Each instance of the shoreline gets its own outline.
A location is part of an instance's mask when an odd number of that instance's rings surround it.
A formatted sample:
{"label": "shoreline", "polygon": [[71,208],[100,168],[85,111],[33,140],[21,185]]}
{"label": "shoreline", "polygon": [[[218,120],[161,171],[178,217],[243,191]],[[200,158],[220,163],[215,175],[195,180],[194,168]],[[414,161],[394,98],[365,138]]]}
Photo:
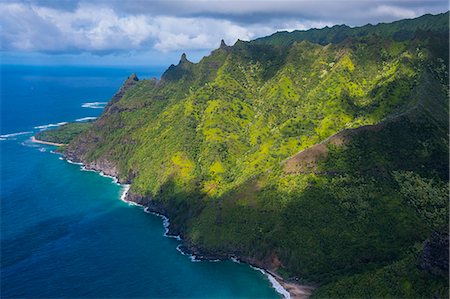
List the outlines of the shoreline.
{"label": "shoreline", "polygon": [[271,271],[265,269],[261,269],[266,272],[267,272],[267,274],[273,277],[280,285],[283,289],[289,293],[291,299],[292,298],[297,298],[301,299],[308,298],[310,297],[315,287],[303,285],[294,282],[290,282],[285,280],[277,274]]}
{"label": "shoreline", "polygon": [[39,140],[34,137],[36,136],[32,136],[31,139],[32,142],[37,143],[43,144],[47,145],[58,146],[58,147],[67,145],[68,144],[57,143],[45,141]]}
{"label": "shoreline", "polygon": [[[169,238],[175,238],[181,242],[176,248],[181,254],[189,257],[192,262],[198,262],[203,260],[213,262],[229,260],[238,263],[243,263],[258,271],[266,275],[272,288],[282,297],[288,299],[292,298],[305,299],[310,297],[315,287],[302,285],[284,280],[281,276],[271,271],[235,255],[213,256],[209,256],[209,254],[202,254],[197,250],[193,250],[192,245],[187,242],[179,235],[170,234],[170,221],[169,217],[145,204],[145,202],[139,202],[128,199],[128,192],[130,188],[130,184],[120,183],[117,176],[106,174],[101,170],[87,166],[83,163],[71,161],[65,156],[64,160],[69,163],[81,166],[80,170],[88,171],[92,171],[102,176],[110,178],[118,185],[119,185],[123,188],[119,199],[129,205],[136,206],[142,208],[145,213],[149,213],[159,217],[163,220],[163,226],[165,230],[163,236]],[[42,141],[44,144],[57,145],[57,143],[54,143]],[[37,140],[33,136],[32,138],[33,142],[41,143],[41,141]]]}

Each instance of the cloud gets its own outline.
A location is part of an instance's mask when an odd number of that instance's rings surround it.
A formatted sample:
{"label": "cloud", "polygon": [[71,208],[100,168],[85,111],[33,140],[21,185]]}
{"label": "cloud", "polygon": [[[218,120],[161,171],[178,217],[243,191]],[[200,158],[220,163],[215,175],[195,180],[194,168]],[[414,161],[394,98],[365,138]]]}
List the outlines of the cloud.
{"label": "cloud", "polygon": [[52,51],[59,52],[76,50],[87,51],[124,50],[138,48],[156,32],[156,28],[147,22],[147,17],[143,15],[136,15],[118,16],[112,8],[82,5],[72,12],[63,11],[51,8],[20,4],[0,4],[1,24],[5,34],[2,34],[2,48],[8,50]]}
{"label": "cloud", "polygon": [[391,16],[394,18],[402,19],[407,18],[412,18],[417,17],[423,14],[424,13],[422,9],[415,9],[417,10],[387,5],[381,5],[376,7],[373,11],[373,15],[378,16]]}
{"label": "cloud", "polygon": [[167,51],[185,49],[212,49],[218,47],[220,40],[223,39],[229,43],[234,43],[237,39],[248,40],[260,34],[270,33],[271,29],[265,27],[253,28],[248,28],[238,25],[226,20],[220,20],[209,18],[191,18],[169,17],[159,17],[154,20],[154,25],[159,29],[156,38],[155,48],[162,51]]}
{"label": "cloud", "polygon": [[217,47],[221,38],[231,45],[238,39],[247,40],[266,35],[281,30],[319,28],[336,24],[361,25],[368,23],[385,22],[403,18],[415,17],[427,12],[436,13],[447,10],[447,2],[440,0],[419,1],[415,0],[367,0],[363,1],[349,0],[340,1],[322,0],[281,0],[277,1],[253,0],[238,1],[234,0],[154,0],[150,1],[86,0],[63,0],[59,1],[47,0],[11,0],[4,2],[0,2],[0,25],[2,30],[0,47],[1,51],[34,51],[46,53],[106,53],[155,50],[161,52],[199,50],[210,50]]}
{"label": "cloud", "polygon": [[[206,17],[229,20],[242,24],[266,23],[276,19],[289,19],[305,21],[330,22],[334,24],[361,25],[371,22],[373,23],[391,21],[403,15],[392,13],[387,9],[382,9],[391,7],[396,11],[403,10],[417,15],[423,13],[438,13],[448,10],[448,2],[444,0],[317,0],[138,0],[134,1],[112,0],[88,0],[93,3],[107,5],[121,12],[132,14],[149,14],[162,16],[185,17]],[[59,1],[45,0],[27,0],[50,5]],[[78,3],[85,3],[87,0],[78,0]],[[61,6],[58,2],[56,5]]]}
{"label": "cloud", "polygon": [[19,4],[0,4],[0,13],[3,17],[0,22],[5,33],[2,37],[2,50],[24,50],[50,52],[91,51],[95,52],[123,50],[139,50],[151,47],[161,51],[170,51],[183,49],[211,49],[217,46],[222,38],[233,44],[238,38],[247,40],[259,34],[270,33],[272,28],[262,27],[249,29],[225,20],[218,20],[204,17],[194,18],[155,16],[138,14],[134,15],[120,15],[111,8],[107,7],[81,4],[75,11],[65,11],[47,7]]}

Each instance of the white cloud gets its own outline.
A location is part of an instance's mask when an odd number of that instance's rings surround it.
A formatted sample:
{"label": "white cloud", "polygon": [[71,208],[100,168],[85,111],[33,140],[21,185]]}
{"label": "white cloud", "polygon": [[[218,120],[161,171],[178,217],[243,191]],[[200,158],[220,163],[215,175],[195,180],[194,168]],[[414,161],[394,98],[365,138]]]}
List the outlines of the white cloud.
{"label": "white cloud", "polygon": [[280,31],[288,31],[290,32],[296,30],[306,30],[312,28],[322,28],[327,26],[331,26],[334,24],[330,22],[321,22],[313,21],[305,22],[295,21],[291,21],[289,22],[280,23],[282,24],[279,30]]}
{"label": "white cloud", "polygon": [[374,21],[391,21],[395,19],[410,18],[441,7],[441,0],[436,0],[438,4],[427,10],[416,0],[401,0],[365,1],[347,0],[343,1],[315,0],[296,1],[292,0],[268,1],[247,0],[243,1],[169,0],[137,1],[101,0],[90,0],[91,5],[84,0],[64,6],[66,2],[30,0],[14,3],[4,3],[0,2],[0,26],[1,30],[0,51],[29,51],[74,53],[85,52],[97,53],[134,50],[139,51],[155,50],[164,52],[213,49],[219,45],[219,41],[223,39],[229,44],[233,44],[237,39],[248,40],[282,30],[318,28],[344,23],[352,25],[355,20]]}
{"label": "white cloud", "polygon": [[[75,49],[93,51],[111,50],[137,48],[156,31],[147,21],[147,17],[142,15],[135,15],[119,17],[112,9],[105,7],[90,6],[82,5],[72,12],[62,11],[49,8],[16,4],[0,4],[0,14],[8,16],[2,22],[3,27],[12,31],[15,37],[12,45],[20,49],[44,51],[61,51]],[[50,41],[45,43],[35,42],[43,37]],[[32,27],[33,35],[29,34]],[[16,18],[19,14],[22,18]]]}
{"label": "white cloud", "polygon": [[266,34],[272,30],[263,27],[257,28],[247,27],[243,27],[226,20],[207,18],[193,18],[159,17],[154,20],[154,25],[158,27],[158,32],[156,39],[155,48],[162,51],[166,51],[186,49],[210,49],[215,48],[219,45],[219,41],[223,39],[228,43],[233,44],[237,39],[248,40],[259,34]]}
{"label": "white cloud", "polygon": [[423,14],[423,10],[419,9],[413,10],[411,9],[388,5],[381,5],[376,7],[373,11],[373,15],[378,16],[389,16],[400,19],[417,17],[422,14]]}
{"label": "white cloud", "polygon": [[73,11],[64,11],[46,7],[34,6],[23,4],[4,4],[0,5],[0,13],[3,17],[0,22],[6,34],[2,35],[2,47],[8,50],[51,51],[94,51],[137,50],[152,47],[161,51],[170,51],[184,49],[211,49],[218,46],[220,39],[224,39],[229,43],[233,43],[238,39],[248,40],[258,35],[271,33],[273,28],[258,26],[245,27],[226,20],[201,17],[192,18],[139,15],[127,15],[119,16],[113,9],[103,6],[87,5],[83,4]]}

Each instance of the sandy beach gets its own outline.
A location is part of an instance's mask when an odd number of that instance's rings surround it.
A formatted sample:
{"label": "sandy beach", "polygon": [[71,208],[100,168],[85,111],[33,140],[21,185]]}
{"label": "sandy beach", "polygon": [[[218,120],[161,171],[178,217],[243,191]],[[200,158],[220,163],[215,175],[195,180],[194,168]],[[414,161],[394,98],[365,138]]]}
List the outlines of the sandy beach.
{"label": "sandy beach", "polygon": [[284,279],[277,274],[271,271],[265,270],[268,273],[287,291],[292,299],[302,299],[309,298],[314,288],[310,286],[303,285],[297,284],[299,283],[289,282],[285,281]]}
{"label": "sandy beach", "polygon": [[67,144],[55,143],[51,142],[43,141],[37,139],[33,136],[34,137],[31,137],[32,142],[43,144],[57,146],[64,146]]}

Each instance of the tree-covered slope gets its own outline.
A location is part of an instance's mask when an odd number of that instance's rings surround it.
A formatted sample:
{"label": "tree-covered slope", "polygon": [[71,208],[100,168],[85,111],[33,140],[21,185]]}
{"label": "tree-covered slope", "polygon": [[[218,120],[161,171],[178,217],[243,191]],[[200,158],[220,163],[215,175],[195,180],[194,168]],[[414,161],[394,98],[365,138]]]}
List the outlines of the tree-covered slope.
{"label": "tree-covered slope", "polygon": [[47,130],[39,132],[35,135],[35,139],[42,141],[55,143],[60,144],[67,144],[84,131],[86,131],[92,124],[90,121],[88,122],[80,122],[68,123],[61,126],[56,129],[52,130]]}
{"label": "tree-covered slope", "polygon": [[304,40],[325,45],[329,43],[338,43],[343,41],[348,38],[367,36],[373,34],[385,37],[391,37],[395,40],[399,41],[411,39],[415,35],[417,31],[432,31],[443,35],[447,34],[449,12],[436,15],[427,14],[415,19],[407,19],[389,23],[383,23],[375,25],[370,24],[360,27],[351,27],[344,25],[336,25],[332,27],[326,27],[322,29],[312,29],[304,31],[296,30],[292,32],[285,32],[287,31],[278,32],[270,36],[257,39],[252,43],[261,44],[284,45],[289,45],[295,42]]}
{"label": "tree-covered slope", "polygon": [[[286,34],[290,41],[280,43],[278,35],[251,42],[237,42],[233,47],[223,45],[198,63],[192,63],[183,55],[178,65],[171,65],[160,80],[139,80],[134,76],[130,77],[96,122],[72,141],[66,149],[66,156],[98,168],[108,165],[109,171],[124,181],[131,182],[129,198],[146,204],[171,216],[171,230],[181,234],[192,249],[222,255],[234,254],[290,278],[320,286],[316,296],[380,296],[407,297],[448,296],[447,278],[417,267],[424,241],[435,231],[448,231],[448,18],[448,14],[359,28],[334,28],[310,31],[325,41],[298,37],[299,33]],[[396,34],[404,29],[406,23],[410,33],[400,40]],[[375,286],[372,292],[364,292],[369,282]],[[339,32],[346,35],[345,40],[333,38]]]}

